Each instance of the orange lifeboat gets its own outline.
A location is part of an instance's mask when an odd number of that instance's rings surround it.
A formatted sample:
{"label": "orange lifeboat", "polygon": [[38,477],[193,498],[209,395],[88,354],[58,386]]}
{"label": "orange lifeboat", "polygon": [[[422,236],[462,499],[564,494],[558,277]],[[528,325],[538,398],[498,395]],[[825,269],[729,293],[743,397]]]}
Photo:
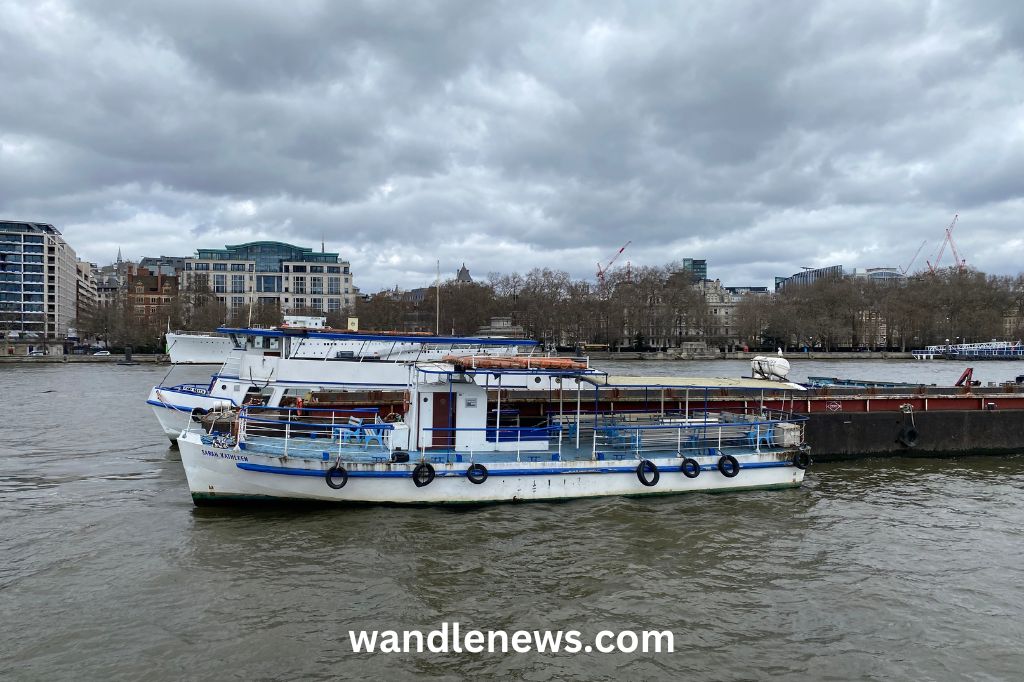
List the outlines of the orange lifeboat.
{"label": "orange lifeboat", "polygon": [[587,362],[570,358],[552,357],[519,357],[513,356],[507,357],[485,356],[459,356],[450,355],[442,357],[442,362],[453,363],[458,369],[543,369],[566,370],[580,370],[587,369]]}

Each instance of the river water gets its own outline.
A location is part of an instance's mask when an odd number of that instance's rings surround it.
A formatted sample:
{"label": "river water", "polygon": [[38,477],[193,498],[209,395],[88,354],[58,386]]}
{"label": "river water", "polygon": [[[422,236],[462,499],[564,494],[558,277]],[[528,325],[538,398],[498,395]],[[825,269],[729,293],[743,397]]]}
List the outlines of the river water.
{"label": "river water", "polygon": [[[812,466],[800,490],[492,506],[461,510],[376,507],[353,509],[240,508],[200,509],[192,506],[180,462],[143,400],[167,368],[105,365],[3,365],[0,376],[0,679],[459,679],[482,676],[532,680],[569,679],[837,679],[978,680],[1019,679],[1024,661],[1024,456],[935,460],[889,459]],[[465,630],[578,630],[586,643],[603,630],[671,630],[674,653],[488,653],[355,654],[349,642],[349,630],[433,630],[455,621]],[[924,381],[920,373],[956,379],[962,367],[850,361],[805,373]],[[737,375],[744,364],[644,362],[611,366],[615,372]],[[1003,363],[979,364],[986,381],[1007,379],[1022,370]],[[175,381],[201,380],[208,368],[179,368],[171,376]]]}

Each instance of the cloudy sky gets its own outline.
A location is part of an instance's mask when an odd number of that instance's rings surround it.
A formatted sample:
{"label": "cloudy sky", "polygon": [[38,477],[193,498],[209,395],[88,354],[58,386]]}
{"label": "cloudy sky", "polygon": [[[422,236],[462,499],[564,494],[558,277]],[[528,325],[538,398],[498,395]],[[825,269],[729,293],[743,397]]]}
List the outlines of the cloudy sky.
{"label": "cloudy sky", "polygon": [[0,217],[54,223],[84,259],[107,264],[121,247],[126,256],[190,254],[195,248],[268,239],[338,250],[350,261],[363,291],[429,283],[437,258],[448,275],[464,261],[476,276],[548,266],[593,279],[595,267],[632,239],[621,261],[654,266],[685,257],[707,258],[710,276],[731,285],[765,285],[806,265],[906,266],[925,239],[915,270],[939,247],[945,226],[959,212],[955,241],[969,264],[989,273],[1017,274],[1024,266],[1024,3],[1014,2],[537,2],[253,2],[45,2],[0,0]]}

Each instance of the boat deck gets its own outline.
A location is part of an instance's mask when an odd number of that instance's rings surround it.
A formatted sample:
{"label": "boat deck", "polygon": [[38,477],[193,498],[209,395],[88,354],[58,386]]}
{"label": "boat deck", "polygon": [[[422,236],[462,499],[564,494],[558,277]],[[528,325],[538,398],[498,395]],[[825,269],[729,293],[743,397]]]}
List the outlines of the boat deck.
{"label": "boat deck", "polygon": [[[407,452],[411,461],[424,460],[433,463],[483,463],[566,461],[622,461],[658,458],[707,457],[728,454],[736,456],[744,455],[781,453],[788,450],[771,442],[751,443],[721,442],[717,439],[693,439],[680,443],[639,442],[639,448],[634,440],[611,444],[599,442],[595,450],[593,438],[581,439],[579,445],[574,440],[552,441],[543,449],[534,448],[517,451],[477,451],[436,448]],[[253,436],[239,446],[246,451],[276,457],[289,457],[325,461],[380,463],[393,461],[393,452],[383,444],[362,444],[333,442],[325,439],[291,438],[287,442],[281,438]]]}

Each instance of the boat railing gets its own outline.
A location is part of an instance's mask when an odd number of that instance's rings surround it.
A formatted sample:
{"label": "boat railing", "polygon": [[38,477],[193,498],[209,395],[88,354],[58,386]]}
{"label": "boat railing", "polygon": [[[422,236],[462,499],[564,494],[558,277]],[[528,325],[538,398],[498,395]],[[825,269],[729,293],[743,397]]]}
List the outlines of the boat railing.
{"label": "boat railing", "polygon": [[756,417],[769,417],[773,419],[788,419],[799,420],[804,417],[792,412],[753,405],[731,407],[725,410],[698,407],[685,409],[660,409],[655,407],[647,408],[604,410],[556,411],[552,410],[548,412],[548,419],[554,424],[570,425],[578,422],[584,425],[625,423],[652,424],[660,423],[666,419],[681,419],[693,423],[728,421],[751,421]]}
{"label": "boat railing", "polygon": [[227,377],[239,377],[242,359],[245,353],[244,349],[235,348],[226,355],[225,360],[218,371],[216,376]]}
{"label": "boat railing", "polygon": [[399,446],[394,437],[394,433],[401,422],[395,423],[381,419],[378,408],[269,407],[262,406],[247,406],[239,412],[237,438],[240,449],[252,449],[284,456],[326,460],[335,459],[342,461],[388,461]]}
{"label": "boat railing", "polygon": [[922,349],[911,351],[915,357],[954,356],[981,357],[1009,357],[1024,356],[1024,344],[1019,341],[1014,342],[1006,341],[988,341],[990,342],[967,343],[952,343],[929,345]]}
{"label": "boat railing", "polygon": [[608,421],[595,427],[594,454],[605,451],[616,457],[621,453],[629,453],[636,458],[657,453],[675,452],[677,456],[703,456],[737,449],[759,453],[764,449],[796,447],[804,443],[806,416],[774,410],[750,411],[736,411],[714,413],[701,411],[677,415],[666,414],[659,417],[640,420],[622,420]]}
{"label": "boat railing", "polygon": [[[471,463],[480,455],[508,455],[515,452],[516,461],[522,461],[523,456],[535,460],[547,454],[553,459],[560,459],[562,452],[562,427],[556,424],[552,425],[545,424],[537,426],[436,427],[423,427],[428,437],[421,439],[420,450],[420,460],[446,463],[461,462],[466,457]],[[477,448],[470,445],[461,450],[457,437],[459,433],[480,433],[484,433],[484,442],[478,442]],[[515,443],[515,450],[497,450],[501,443],[508,444]],[[543,451],[537,448],[538,443],[543,443],[547,446]],[[550,452],[553,445],[555,452]]]}
{"label": "boat railing", "polygon": [[[429,436],[420,443],[420,459],[442,462],[461,461],[464,456],[471,461],[483,454],[514,453],[518,462],[526,458],[536,461],[548,455],[553,459],[562,459],[567,450],[573,450],[573,457],[587,456],[591,459],[641,459],[647,456],[668,455],[683,457],[709,456],[719,452],[760,452],[798,447],[804,443],[807,416],[774,409],[740,408],[734,410],[715,412],[698,410],[651,413],[594,412],[568,415],[563,414],[543,425],[471,428],[436,427],[423,429]],[[460,432],[485,432],[485,442],[468,438],[476,447],[457,443]],[[514,450],[501,450],[499,443],[514,443]],[[547,450],[537,450],[538,441],[547,441]]]}

